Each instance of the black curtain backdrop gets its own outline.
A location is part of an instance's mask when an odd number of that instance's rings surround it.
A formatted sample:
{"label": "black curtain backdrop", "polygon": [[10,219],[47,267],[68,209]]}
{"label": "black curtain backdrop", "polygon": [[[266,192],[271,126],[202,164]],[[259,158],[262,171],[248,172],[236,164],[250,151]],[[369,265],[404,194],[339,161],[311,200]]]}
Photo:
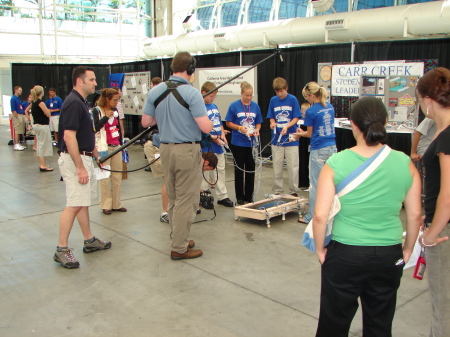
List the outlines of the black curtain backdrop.
{"label": "black curtain backdrop", "polygon": [[355,62],[386,60],[415,60],[438,59],[439,65],[450,69],[450,41],[449,37],[444,39],[405,40],[397,41],[369,42],[363,42],[355,43]]}
{"label": "black curtain backdrop", "polygon": [[[11,65],[12,81],[12,87],[17,86],[21,86],[23,90],[21,100],[25,101],[29,95],[29,91],[36,85],[41,85],[46,92],[44,98],[47,99],[48,88],[54,87],[57,91],[57,95],[64,100],[71,91],[72,89],[72,70],[79,65],[77,64],[34,64],[14,63]],[[97,88],[103,88],[108,85],[110,69],[109,65],[88,65],[93,68],[96,76]]]}
{"label": "black curtain backdrop", "polygon": [[[317,64],[321,62],[343,63],[351,61],[351,43],[327,44],[282,49],[283,63],[277,55],[259,66],[257,72],[258,76],[257,91],[262,115],[266,117],[269,102],[271,97],[275,94],[272,89],[272,82],[275,77],[284,77],[289,85],[289,92],[297,97],[300,104],[304,101],[301,92],[306,83],[317,80]],[[440,66],[450,68],[450,38],[430,39],[372,42],[355,42],[355,49],[354,62],[385,60],[413,60],[438,59]],[[40,84],[48,91],[48,87],[56,87],[58,96],[64,99],[72,89],[71,78],[71,73],[76,64],[34,64],[12,63],[12,87],[19,85],[23,88],[22,100],[26,100],[29,91],[35,84]],[[166,80],[170,75],[171,58],[109,65],[88,65],[94,68],[99,89],[107,87],[109,73],[150,71],[152,77],[158,76]],[[240,52],[231,52],[208,55],[202,55],[196,56],[197,68],[214,67],[239,66],[241,57]],[[242,66],[251,66],[273,53],[273,49],[242,52]],[[128,115],[125,122],[127,136],[131,138],[139,133],[139,116]],[[266,120],[262,130],[262,141],[265,145],[271,138]],[[339,113],[345,116],[345,110]]]}

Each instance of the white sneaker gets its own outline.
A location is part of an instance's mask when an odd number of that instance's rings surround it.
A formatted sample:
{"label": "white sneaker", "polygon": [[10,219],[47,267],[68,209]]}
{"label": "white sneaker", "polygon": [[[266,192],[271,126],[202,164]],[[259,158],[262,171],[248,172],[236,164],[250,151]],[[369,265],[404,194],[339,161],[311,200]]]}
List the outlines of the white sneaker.
{"label": "white sneaker", "polygon": [[26,148],[22,146],[19,144],[15,144],[14,146],[14,150],[17,151],[22,151],[26,149]]}

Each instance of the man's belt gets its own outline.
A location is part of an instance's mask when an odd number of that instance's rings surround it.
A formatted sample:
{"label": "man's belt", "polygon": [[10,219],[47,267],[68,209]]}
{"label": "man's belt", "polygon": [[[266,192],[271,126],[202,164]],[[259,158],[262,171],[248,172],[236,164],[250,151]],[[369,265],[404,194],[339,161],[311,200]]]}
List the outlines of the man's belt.
{"label": "man's belt", "polygon": [[199,144],[202,142],[198,141],[185,141],[187,142],[176,143],[172,143],[160,142],[163,144],[172,144],[176,145],[181,144],[193,144],[191,143]]}
{"label": "man's belt", "polygon": [[[93,152],[81,151],[78,152],[80,153],[78,154],[87,156],[91,157],[93,156]],[[61,153],[65,153],[69,154],[69,152],[67,151],[61,151]]]}

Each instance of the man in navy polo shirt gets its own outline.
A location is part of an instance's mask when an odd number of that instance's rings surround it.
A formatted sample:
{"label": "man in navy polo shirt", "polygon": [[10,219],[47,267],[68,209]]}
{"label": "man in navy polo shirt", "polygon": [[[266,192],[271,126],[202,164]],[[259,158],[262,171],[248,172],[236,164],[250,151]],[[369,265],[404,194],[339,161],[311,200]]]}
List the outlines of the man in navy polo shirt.
{"label": "man in navy polo shirt", "polygon": [[97,189],[97,183],[93,163],[93,159],[99,160],[99,155],[95,145],[95,135],[86,97],[95,92],[96,78],[93,69],[83,66],[75,68],[72,75],[73,89],[66,99],[61,109],[59,128],[60,139],[59,143],[60,157],[58,162],[63,179],[66,185],[66,192],[67,202],[60,218],[59,245],[54,256],[54,261],[61,263],[63,267],[71,269],[79,267],[79,263],[73,256],[72,249],[68,247],[68,239],[76,217],[84,237],[84,243],[83,252],[89,253],[110,248],[112,242],[100,240],[93,235],[90,228],[89,212],[88,208],[91,204],[91,199],[96,197]]}
{"label": "man in navy polo shirt", "polygon": [[50,131],[53,131],[54,139],[54,140],[56,142],[56,146],[58,142],[58,138],[59,118],[60,112],[63,102],[61,98],[56,95],[56,89],[51,87],[48,91],[48,96],[49,98],[45,103],[51,114],[50,121]]}
{"label": "man in navy polo shirt", "polygon": [[10,102],[12,115],[13,126],[15,130],[14,143],[14,150],[18,151],[22,151],[26,149],[26,147],[21,146],[19,142],[20,140],[20,135],[25,134],[26,120],[25,121],[24,111],[19,97],[22,93],[22,89],[19,85],[14,88],[14,94],[11,98]]}

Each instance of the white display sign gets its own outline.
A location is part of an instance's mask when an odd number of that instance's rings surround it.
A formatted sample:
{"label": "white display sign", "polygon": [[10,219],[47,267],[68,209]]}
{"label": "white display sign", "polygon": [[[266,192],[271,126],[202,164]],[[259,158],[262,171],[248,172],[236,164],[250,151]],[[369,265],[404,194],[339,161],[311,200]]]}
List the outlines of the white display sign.
{"label": "white display sign", "polygon": [[122,96],[121,101],[123,110],[125,114],[142,114],[144,104],[150,83],[151,75],[149,71],[144,71],[146,72],[125,73],[123,86],[122,89]]}
{"label": "white display sign", "polygon": [[423,76],[424,66],[423,62],[412,62],[408,63],[399,61],[397,62],[389,62],[354,64],[341,64],[332,66],[332,79],[331,92],[332,96],[359,96],[360,84],[360,75],[377,75],[389,77],[390,76]]}
{"label": "white display sign", "polygon": [[[197,69],[198,81],[200,85],[207,81],[214,83],[216,87],[237,75],[242,72],[245,67],[241,67],[237,68],[227,68],[205,69]],[[218,94],[228,96],[240,96],[241,92],[240,84],[244,81],[250,83],[254,89],[256,88],[255,77],[255,69],[251,69],[246,73],[238,77],[218,90]]]}

